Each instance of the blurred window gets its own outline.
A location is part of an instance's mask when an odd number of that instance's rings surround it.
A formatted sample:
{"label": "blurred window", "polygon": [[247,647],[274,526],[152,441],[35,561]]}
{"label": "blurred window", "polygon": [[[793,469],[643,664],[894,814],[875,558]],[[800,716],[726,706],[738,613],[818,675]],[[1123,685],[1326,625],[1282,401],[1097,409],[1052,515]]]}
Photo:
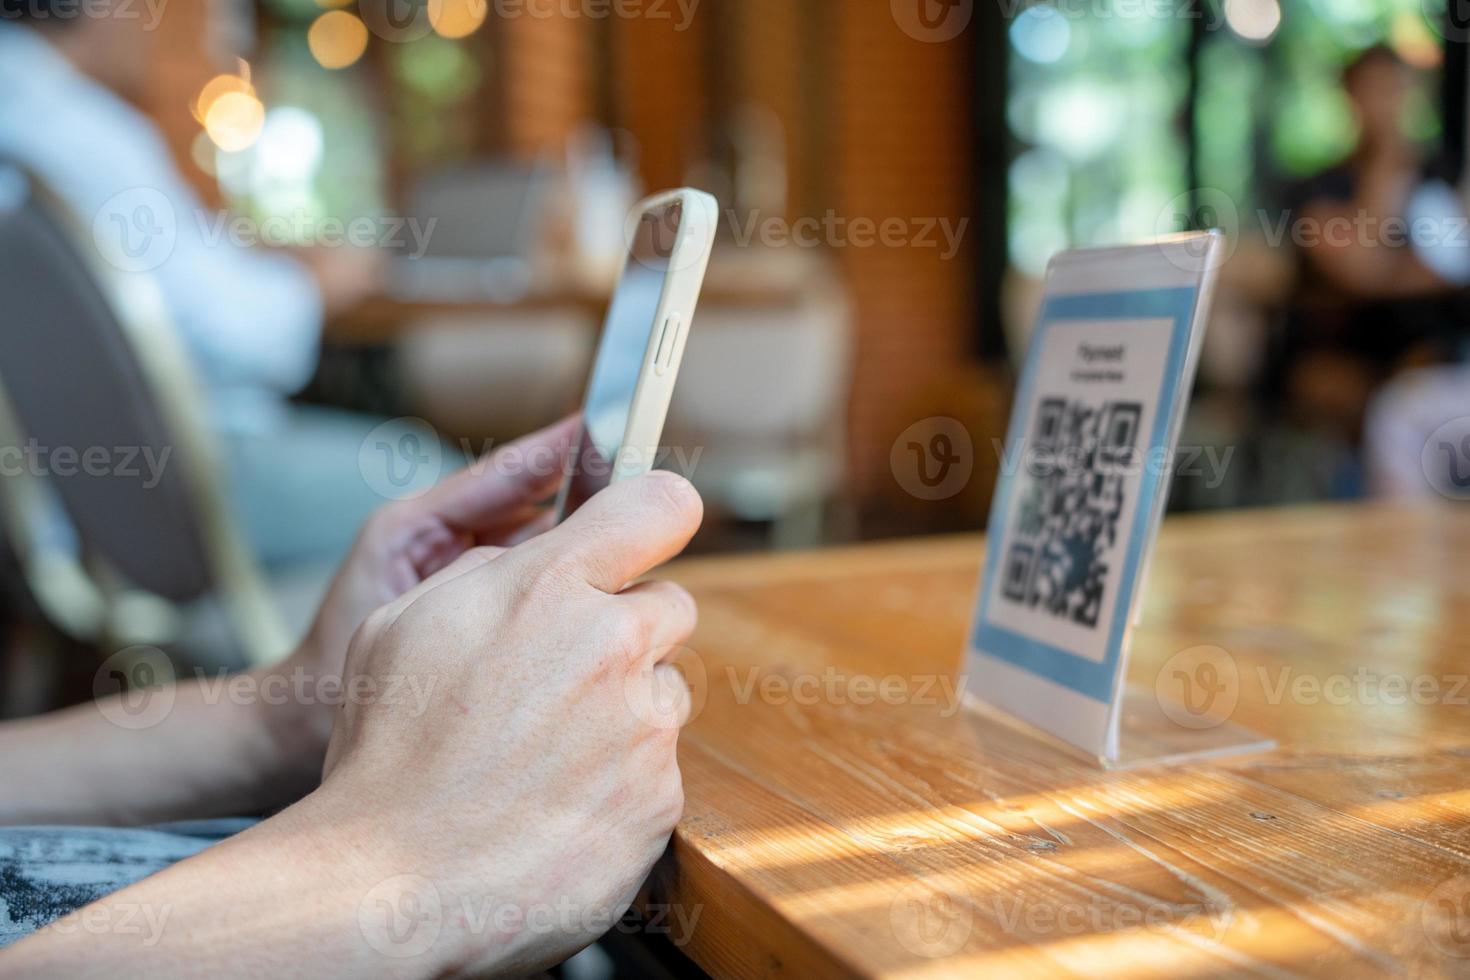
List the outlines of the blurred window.
{"label": "blurred window", "polygon": [[[1020,5],[1008,24],[1010,86],[1006,116],[1013,149],[1008,178],[1008,255],[1011,267],[1028,276],[1040,276],[1050,255],[1065,247],[1118,243],[1179,229],[1187,215],[1210,213],[1187,196],[1196,188],[1219,190],[1244,214],[1271,204],[1282,186],[1340,162],[1354,145],[1354,123],[1338,83],[1341,70],[1356,54],[1377,43],[1388,43],[1408,62],[1433,74],[1443,60],[1443,41],[1437,30],[1446,0],[1079,0],[1041,0]],[[1429,145],[1443,132],[1433,81],[1416,94],[1408,131]]]}
{"label": "blurred window", "polygon": [[320,231],[317,222],[383,214],[396,182],[431,165],[438,168],[470,158],[483,145],[491,51],[474,0],[417,1],[414,6],[394,5],[394,11],[413,10],[412,17],[392,23],[375,14],[377,0],[360,3],[329,0],[256,0],[257,39],[252,63],[241,71],[260,80],[264,120],[246,146],[202,139],[196,159],[216,177],[231,208],[257,220],[290,219],[273,225],[307,241]]}
{"label": "blurred window", "polygon": [[1137,12],[1145,8],[1158,9],[1157,3],[1064,0],[1023,6],[1009,25],[1010,87],[1006,116],[1016,150],[1009,171],[1009,253],[1012,264],[1025,275],[1040,276],[1051,254],[1070,245],[1111,243],[1150,235],[1163,205],[1187,186],[1187,143],[1175,127],[1188,92],[1190,27],[1184,18],[1162,18]]}

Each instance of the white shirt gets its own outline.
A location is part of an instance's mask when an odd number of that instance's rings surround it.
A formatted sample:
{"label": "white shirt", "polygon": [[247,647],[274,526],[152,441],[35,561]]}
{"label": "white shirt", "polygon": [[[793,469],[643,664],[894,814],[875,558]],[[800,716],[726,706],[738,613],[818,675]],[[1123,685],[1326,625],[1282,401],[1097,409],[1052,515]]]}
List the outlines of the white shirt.
{"label": "white shirt", "polygon": [[161,134],[148,117],[73,66],[39,34],[27,27],[0,21],[0,156],[34,171],[70,207],[103,258],[127,274],[152,276],[214,402],[216,427],[236,431],[268,431],[283,417],[284,397],[308,382],[316,364],[323,310],[316,282],[299,262],[286,254],[242,246],[219,232],[218,213],[206,207],[177,170]]}
{"label": "white shirt", "polygon": [[1455,364],[1408,370],[1392,381],[1372,401],[1366,422],[1364,455],[1371,488],[1379,497],[1409,500],[1434,499],[1436,494],[1460,501],[1470,496],[1464,484],[1466,460],[1465,436],[1470,432],[1470,366]]}

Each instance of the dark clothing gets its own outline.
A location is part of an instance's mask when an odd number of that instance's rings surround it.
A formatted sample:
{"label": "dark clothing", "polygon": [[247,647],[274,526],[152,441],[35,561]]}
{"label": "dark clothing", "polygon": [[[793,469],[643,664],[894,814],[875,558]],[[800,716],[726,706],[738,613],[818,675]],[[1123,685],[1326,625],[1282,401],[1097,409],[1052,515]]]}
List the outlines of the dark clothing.
{"label": "dark clothing", "polygon": [[[0,947],[6,946],[72,912],[163,869],[253,825],[256,820],[241,818],[178,823],[132,829],[57,826],[0,828]],[[167,907],[128,916],[127,926],[147,940],[165,924]],[[116,924],[121,929],[121,913]]]}

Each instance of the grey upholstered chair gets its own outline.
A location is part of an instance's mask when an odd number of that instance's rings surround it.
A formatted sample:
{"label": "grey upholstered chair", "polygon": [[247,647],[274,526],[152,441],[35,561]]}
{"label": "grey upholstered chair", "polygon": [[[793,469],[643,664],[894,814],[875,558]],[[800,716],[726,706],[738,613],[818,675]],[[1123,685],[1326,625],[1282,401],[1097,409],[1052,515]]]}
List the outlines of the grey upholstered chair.
{"label": "grey upholstered chair", "polygon": [[[243,660],[260,663],[280,657],[288,645],[274,606],[226,511],[208,439],[202,427],[203,401],[151,280],[143,273],[122,273],[103,263],[88,234],[32,174],[0,161],[0,518],[32,592],[55,624],[84,640],[170,643],[171,611],[211,595],[222,602]],[[58,548],[36,534],[38,524],[52,519],[58,501],[80,548]]]}

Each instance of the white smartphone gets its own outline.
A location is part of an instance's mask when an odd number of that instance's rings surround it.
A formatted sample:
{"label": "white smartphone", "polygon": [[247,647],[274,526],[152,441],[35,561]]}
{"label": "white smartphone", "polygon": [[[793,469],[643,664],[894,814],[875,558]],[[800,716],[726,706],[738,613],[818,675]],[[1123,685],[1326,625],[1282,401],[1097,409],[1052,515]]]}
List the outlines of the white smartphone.
{"label": "white smartphone", "polygon": [[583,407],[581,434],[557,499],[557,522],[563,520],[605,486],[652,470],[714,240],[718,206],[712,195],[686,188],[657,194],[641,202],[632,212],[627,230],[628,251],[606,318]]}

